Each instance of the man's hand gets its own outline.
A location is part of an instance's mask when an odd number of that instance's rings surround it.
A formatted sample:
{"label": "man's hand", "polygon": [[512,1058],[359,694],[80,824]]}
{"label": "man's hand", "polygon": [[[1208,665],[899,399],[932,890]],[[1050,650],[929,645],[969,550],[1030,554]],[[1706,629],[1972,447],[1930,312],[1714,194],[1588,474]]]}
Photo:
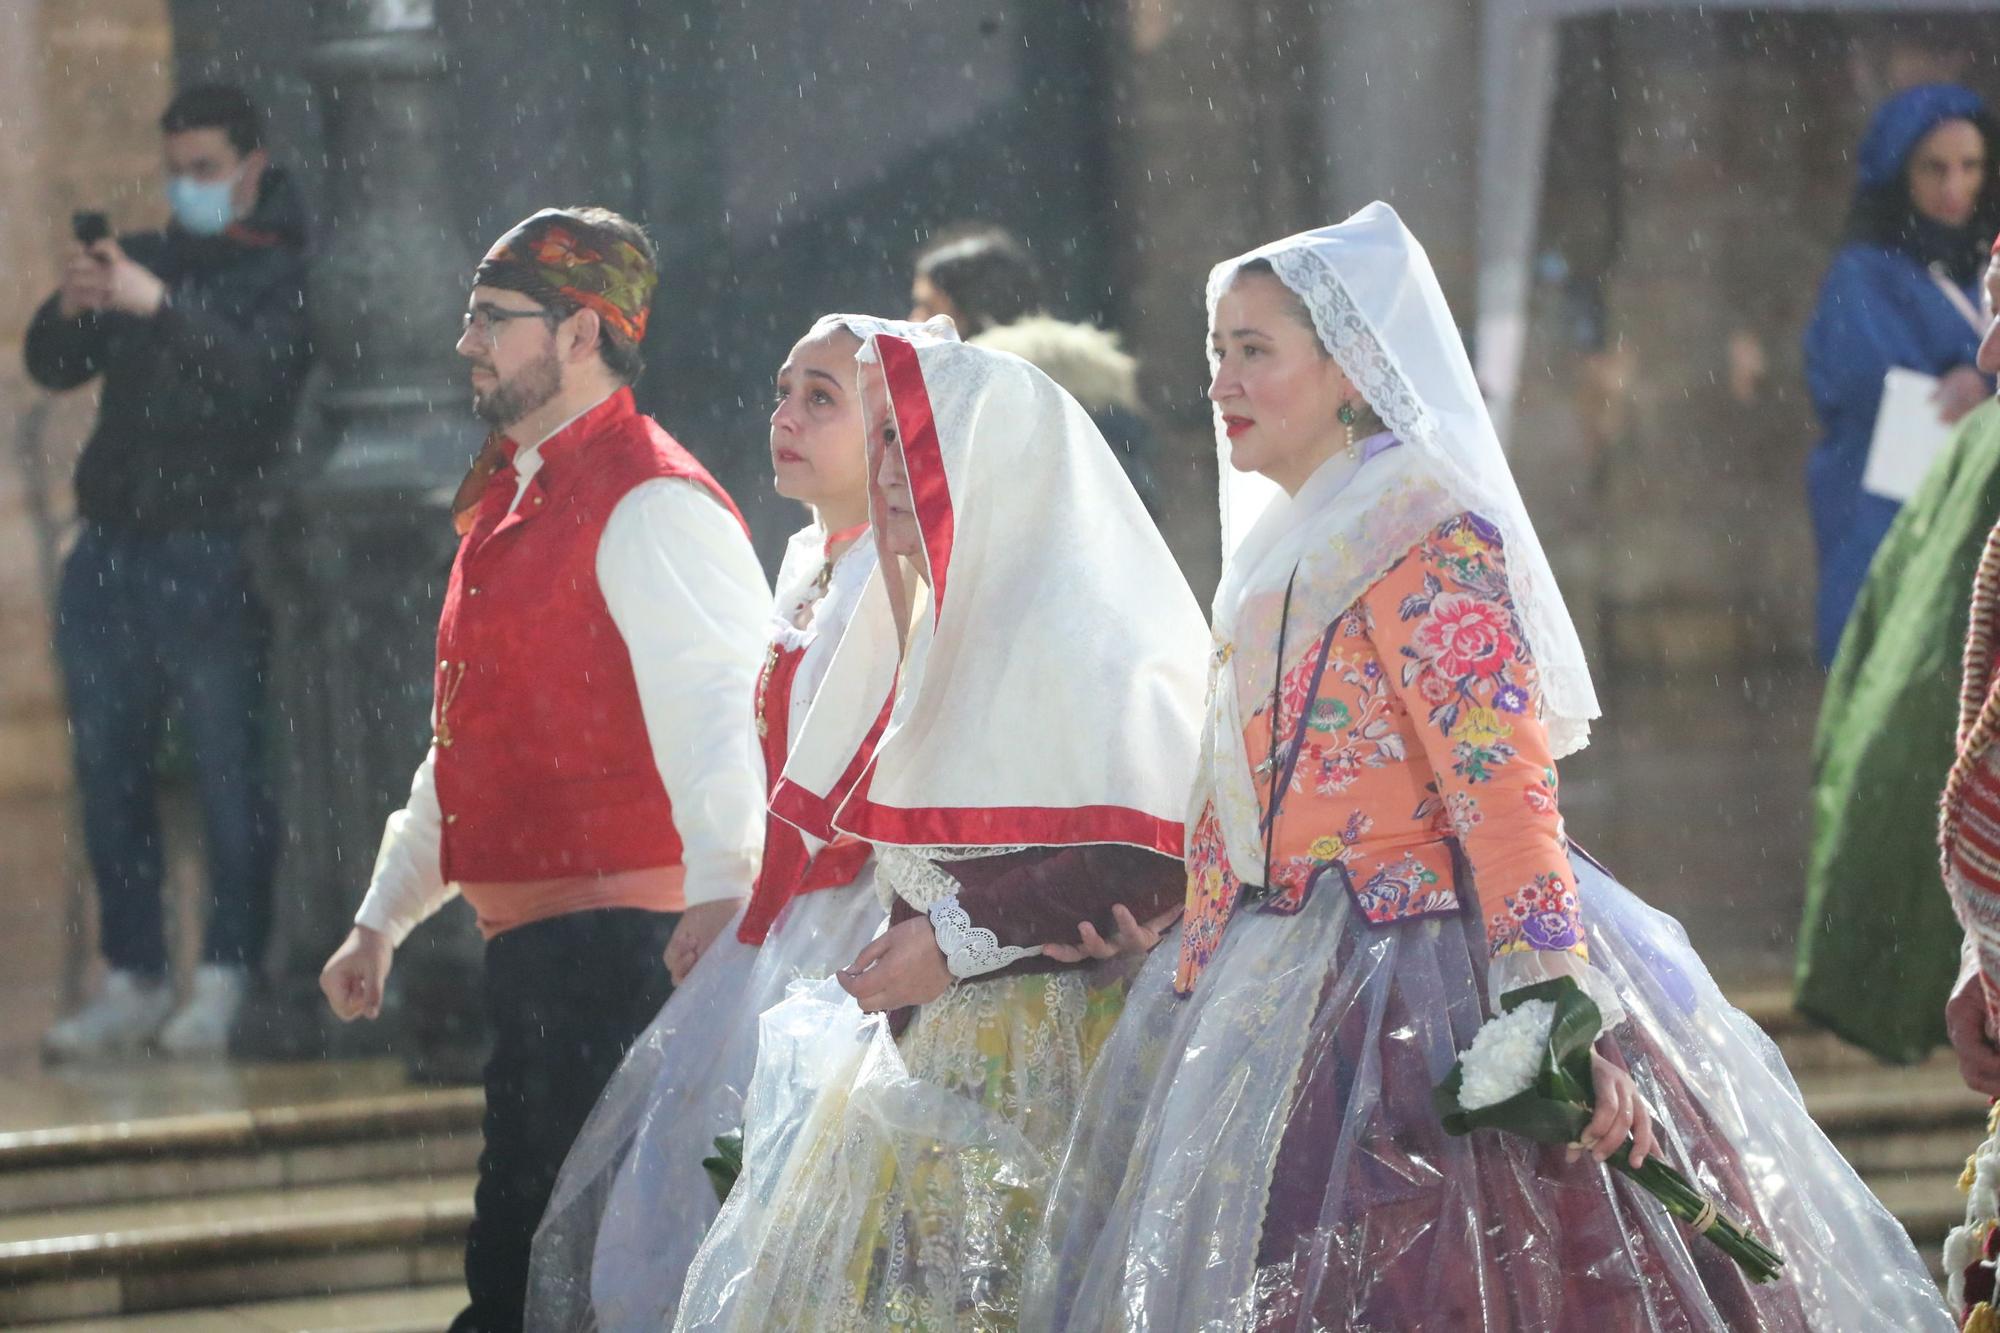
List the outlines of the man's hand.
{"label": "man's hand", "polygon": [[104,270],[107,278],[107,290],[103,308],[149,319],[157,314],[165,299],[166,285],[151,272],[125,255],[115,239],[107,238],[91,246],[89,253]]}
{"label": "man's hand", "polygon": [[336,1016],[345,1022],[360,1017],[375,1019],[380,1015],[385,985],[391,969],[394,948],[387,936],[371,928],[357,924],[324,966],[320,979],[321,988]]}
{"label": "man's hand", "polygon": [[730,898],[693,905],[684,910],[665,951],[664,958],[674,985],[679,986],[727,926],[742,905],[742,899]]}
{"label": "man's hand", "polygon": [[58,312],[65,318],[74,319],[86,313],[107,309],[110,293],[110,272],[104,263],[89,251],[78,247],[64,267],[58,294]]}
{"label": "man's hand", "polygon": [[954,980],[928,917],[916,917],[895,925],[864,948],[850,967],[835,973],[837,980],[856,1000],[864,1013],[882,1013],[935,1001],[947,991]]}
{"label": "man's hand", "polygon": [[1991,393],[1984,378],[1978,370],[1971,366],[1959,366],[1943,375],[1931,399],[1942,421],[1949,425],[1954,425],[1972,411],[1984,403]]}
{"label": "man's hand", "polygon": [[1064,963],[1074,963],[1089,959],[1109,959],[1122,954],[1144,955],[1159,945],[1164,933],[1181,915],[1183,908],[1179,905],[1145,923],[1139,923],[1127,907],[1121,904],[1112,909],[1116,930],[1112,941],[1105,941],[1089,921],[1078,924],[1079,943],[1049,943],[1042,947],[1045,956]]}
{"label": "man's hand", "polygon": [[1945,1014],[1948,1036],[1958,1060],[1962,1077],[1970,1089],[1988,1096],[2000,1096],[2000,1053],[1989,1030],[1987,1004],[1981,971],[1975,955],[1966,959],[1947,1003]]}

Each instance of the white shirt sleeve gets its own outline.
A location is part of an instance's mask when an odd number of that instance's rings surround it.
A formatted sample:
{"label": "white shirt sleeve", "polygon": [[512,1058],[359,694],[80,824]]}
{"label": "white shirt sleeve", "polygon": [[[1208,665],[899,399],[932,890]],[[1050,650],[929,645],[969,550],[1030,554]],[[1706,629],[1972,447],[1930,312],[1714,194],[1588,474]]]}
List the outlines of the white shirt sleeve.
{"label": "white shirt sleeve", "polygon": [[734,517],[697,483],[664,477],[638,486],[615,506],[599,542],[596,572],[608,609],[627,646],[650,742],[682,844],[687,905],[747,897],[760,865],[766,806],[764,765],[754,726],[754,689],[771,631],[772,596],[751,545]]}
{"label": "white shirt sleeve", "polygon": [[393,946],[399,946],[414,928],[442,908],[458,892],[456,885],[444,882],[441,866],[442,815],[435,784],[436,749],[434,745],[416,772],[407,806],[388,817],[368,890],[354,921],[386,935]]}

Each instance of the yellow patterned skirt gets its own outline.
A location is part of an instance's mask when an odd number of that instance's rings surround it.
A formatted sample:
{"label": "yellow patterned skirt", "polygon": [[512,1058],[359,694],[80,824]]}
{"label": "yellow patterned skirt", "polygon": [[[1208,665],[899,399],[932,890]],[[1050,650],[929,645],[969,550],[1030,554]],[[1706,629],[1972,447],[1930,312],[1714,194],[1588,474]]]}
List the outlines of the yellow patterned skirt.
{"label": "yellow patterned skirt", "polygon": [[799,993],[768,1015],[758,1071],[746,1102],[745,1171],[691,1269],[677,1327],[840,1330],[1010,1330],[1016,1326],[1021,1278],[1054,1170],[1089,1068],[1118,1018],[1124,984],[1091,984],[1090,974],[1073,971],[961,983],[922,1010],[899,1040],[891,1043],[880,1019],[864,1019],[846,997],[825,989]]}

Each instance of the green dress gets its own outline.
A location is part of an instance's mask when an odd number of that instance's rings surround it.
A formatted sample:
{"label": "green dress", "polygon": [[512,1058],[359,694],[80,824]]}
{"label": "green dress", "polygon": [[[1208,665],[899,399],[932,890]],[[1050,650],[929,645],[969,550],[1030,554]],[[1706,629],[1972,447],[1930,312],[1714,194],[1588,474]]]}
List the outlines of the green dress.
{"label": "green dress", "polygon": [[1914,1063],[1946,1040],[1942,1012],[1958,966],[1961,933],[1939,875],[1937,806],[1954,754],[1961,668],[1972,582],[1988,534],[2000,516],[2000,403],[1990,401],[1965,418],[1945,455],[1900,514],[1875,556],[1829,678],[1815,738],[1807,901],[1798,952],[1796,1003],[1800,1012],[1886,1060]]}

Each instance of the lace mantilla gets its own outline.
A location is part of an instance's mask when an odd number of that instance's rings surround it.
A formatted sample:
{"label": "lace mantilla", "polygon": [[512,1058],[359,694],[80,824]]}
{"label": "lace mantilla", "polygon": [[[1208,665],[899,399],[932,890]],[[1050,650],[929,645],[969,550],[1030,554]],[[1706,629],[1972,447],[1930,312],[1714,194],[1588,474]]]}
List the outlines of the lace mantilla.
{"label": "lace mantilla", "polygon": [[993,931],[975,925],[953,893],[927,910],[937,944],[945,955],[948,968],[956,978],[967,979],[998,970],[1024,958],[1042,954],[1041,947],[1002,946]]}
{"label": "lace mantilla", "polygon": [[916,910],[928,913],[934,905],[947,899],[956,900],[959,885],[950,875],[938,868],[940,863],[978,859],[1026,850],[1024,846],[960,847],[934,846],[916,847],[876,844],[877,888],[886,907],[898,896]]}
{"label": "lace mantilla", "polygon": [[908,847],[877,845],[877,887],[887,907],[895,896],[929,916],[938,943],[954,976],[963,979],[982,975],[1041,952],[1039,947],[1002,946],[994,932],[974,925],[958,899],[959,884],[939,865],[1022,851],[1025,847]]}
{"label": "lace mantilla", "polygon": [[1314,250],[1303,247],[1271,254],[1268,259],[1280,279],[1305,302],[1321,340],[1388,429],[1404,442],[1435,449],[1439,438],[1435,421],[1393,358],[1383,346],[1329,263]]}
{"label": "lace mantilla", "polygon": [[1581,643],[1483,404],[1481,393],[1440,288],[1421,247],[1386,205],[1374,204],[1337,226],[1285,239],[1220,264],[1211,272],[1207,296],[1212,321],[1217,303],[1245,262],[1262,259],[1307,308],[1322,344],[1386,424],[1462,511],[1477,513],[1499,528],[1508,555],[1510,595],[1541,677],[1552,749],[1558,759],[1588,743],[1589,724],[1599,710]]}

